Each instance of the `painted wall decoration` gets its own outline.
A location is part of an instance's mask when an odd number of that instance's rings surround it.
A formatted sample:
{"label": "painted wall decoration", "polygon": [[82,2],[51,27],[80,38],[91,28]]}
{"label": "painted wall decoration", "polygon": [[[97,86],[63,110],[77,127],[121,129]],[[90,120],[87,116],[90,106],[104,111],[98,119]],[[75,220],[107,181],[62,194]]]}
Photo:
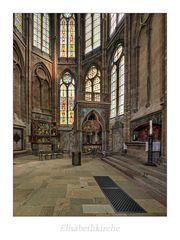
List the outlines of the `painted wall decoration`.
{"label": "painted wall decoration", "polygon": [[89,113],[89,112],[94,111],[98,112],[102,117],[104,113],[104,109],[98,108],[81,108],[80,113],[80,119],[81,125],[83,121],[85,116]]}
{"label": "painted wall decoration", "polygon": [[[149,124],[148,124],[141,126],[137,128],[133,131],[133,135],[132,137],[133,141],[140,141],[144,142],[148,141],[149,129]],[[153,124],[153,136],[154,140],[156,140],[160,141],[161,139],[161,125],[155,124]]]}
{"label": "painted wall decoration", "polygon": [[14,128],[13,131],[13,149],[14,151],[23,150],[23,129],[21,128]]}
{"label": "painted wall decoration", "polygon": [[51,137],[57,135],[57,132],[56,123],[40,121],[36,120],[34,120],[32,121],[31,138],[31,142],[34,143],[47,143],[51,142]]}

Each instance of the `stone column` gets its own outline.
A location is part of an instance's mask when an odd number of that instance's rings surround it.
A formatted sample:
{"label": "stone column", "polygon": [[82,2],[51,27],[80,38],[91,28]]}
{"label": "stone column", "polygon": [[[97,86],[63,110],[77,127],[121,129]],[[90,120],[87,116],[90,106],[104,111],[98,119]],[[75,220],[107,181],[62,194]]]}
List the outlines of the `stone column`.
{"label": "stone column", "polygon": [[130,84],[131,76],[131,51],[129,50],[133,49],[131,47],[131,15],[129,14],[128,13],[125,17],[125,22],[124,39],[124,43],[125,61],[125,78],[124,82],[125,86],[125,90],[124,95],[125,93],[124,112],[125,118],[124,122],[123,137],[124,138],[123,141],[130,141],[131,136],[130,135],[130,121],[131,97],[131,82]]}
{"label": "stone column", "polygon": [[161,147],[162,161],[166,162],[167,160],[167,15],[165,14],[161,14],[162,22],[162,63],[162,70],[161,89],[161,99],[160,99],[162,107],[162,126],[161,143]]}
{"label": "stone column", "polygon": [[31,90],[32,84],[32,70],[31,61],[32,43],[33,39],[32,30],[32,25],[33,15],[31,14],[25,14],[25,27],[26,31],[25,35],[26,37],[25,41],[26,41],[25,60],[26,64],[25,65],[25,70],[26,88],[26,97],[27,101],[26,104],[26,149],[31,152],[32,152],[31,144],[29,141],[29,136],[31,136],[31,121],[32,103],[32,88]]}

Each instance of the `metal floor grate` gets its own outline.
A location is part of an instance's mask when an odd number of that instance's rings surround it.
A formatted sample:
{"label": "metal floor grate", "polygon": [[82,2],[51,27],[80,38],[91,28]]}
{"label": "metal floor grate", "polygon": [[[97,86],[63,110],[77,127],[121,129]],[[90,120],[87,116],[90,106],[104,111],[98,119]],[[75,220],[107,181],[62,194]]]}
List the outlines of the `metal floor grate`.
{"label": "metal floor grate", "polygon": [[145,213],[146,211],[138,204],[125,192],[109,177],[107,176],[95,176],[94,178],[105,195],[108,199],[115,210],[117,212],[124,212],[141,213]]}

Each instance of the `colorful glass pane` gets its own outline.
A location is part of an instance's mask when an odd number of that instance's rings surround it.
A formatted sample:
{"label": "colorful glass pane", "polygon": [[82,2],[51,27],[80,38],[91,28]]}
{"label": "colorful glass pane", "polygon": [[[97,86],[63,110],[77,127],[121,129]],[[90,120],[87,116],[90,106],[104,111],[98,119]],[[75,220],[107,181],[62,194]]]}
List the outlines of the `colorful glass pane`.
{"label": "colorful glass pane", "polygon": [[73,124],[74,120],[74,107],[75,95],[75,91],[74,80],[69,72],[65,72],[61,80],[60,81],[60,124]]}
{"label": "colorful glass pane", "polygon": [[75,18],[74,14],[64,13],[66,14],[61,14],[60,27],[60,57],[65,58],[74,58],[75,56]]}
{"label": "colorful glass pane", "polygon": [[75,22],[73,18],[72,17],[69,21],[68,26],[68,57],[70,58],[74,58],[75,56]]}
{"label": "colorful glass pane", "polygon": [[72,79],[71,74],[69,72],[65,72],[63,76],[63,82],[67,84],[71,83]]}
{"label": "colorful glass pane", "polygon": [[60,87],[60,124],[67,124],[67,88],[63,83]]}
{"label": "colorful glass pane", "polygon": [[67,57],[67,23],[66,19],[63,18],[60,23],[60,57]]}
{"label": "colorful glass pane", "polygon": [[74,86],[71,84],[68,88],[68,122],[69,124],[73,124],[74,120],[74,107],[75,91]]}

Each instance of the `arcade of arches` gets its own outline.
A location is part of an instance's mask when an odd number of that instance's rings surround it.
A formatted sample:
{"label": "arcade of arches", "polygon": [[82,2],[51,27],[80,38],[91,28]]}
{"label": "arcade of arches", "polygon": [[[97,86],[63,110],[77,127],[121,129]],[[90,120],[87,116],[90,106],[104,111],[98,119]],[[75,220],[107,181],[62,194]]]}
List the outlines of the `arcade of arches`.
{"label": "arcade of arches", "polygon": [[140,159],[146,163],[147,159],[146,144],[150,130],[149,123],[152,119],[152,132],[154,140],[160,143],[159,164],[157,169],[166,164],[167,155],[166,128],[167,123],[166,118],[167,110],[166,97],[166,34],[167,18],[166,14],[121,14],[96,13],[80,14],[71,13],[57,14],[31,13],[26,14],[16,13],[14,17],[13,40],[13,54],[14,128],[13,138],[14,154],[14,160],[30,156],[37,157],[40,151],[47,152],[59,152],[70,157],[72,152],[81,152],[85,158],[93,152],[113,157],[123,155],[124,143],[127,147],[127,156],[123,156],[125,163],[128,158]]}

